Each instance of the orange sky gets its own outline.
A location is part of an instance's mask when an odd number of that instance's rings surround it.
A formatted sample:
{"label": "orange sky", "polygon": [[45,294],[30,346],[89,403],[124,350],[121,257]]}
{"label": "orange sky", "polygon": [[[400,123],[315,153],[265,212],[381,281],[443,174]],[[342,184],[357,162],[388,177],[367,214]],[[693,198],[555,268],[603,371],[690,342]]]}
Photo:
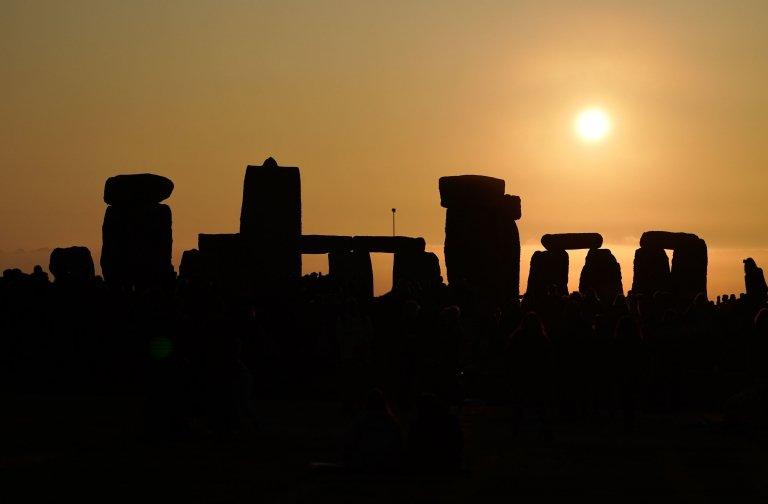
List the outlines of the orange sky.
{"label": "orange sky", "polygon": [[[273,154],[280,163],[302,167],[305,233],[389,234],[391,206],[398,207],[398,233],[423,236],[438,249],[443,242],[444,210],[440,208],[436,181],[441,174],[476,173],[505,178],[508,192],[522,196],[523,279],[527,272],[527,258],[544,232],[599,231],[622,263],[626,288],[631,277],[631,255],[643,230],[662,229],[696,232],[710,244],[710,293],[742,291],[741,259],[749,254],[768,266],[768,205],[765,201],[768,159],[768,9],[764,1],[528,2],[499,1],[379,2],[282,1],[72,2],[4,1],[0,25],[3,77],[0,81],[0,267],[27,263],[33,255],[12,252],[84,243],[97,252],[105,204],[101,199],[104,180],[113,174],[149,171],[170,177],[177,185],[171,200],[176,251],[194,246],[198,232],[236,232],[245,166]],[[604,142],[588,145],[575,138],[571,125],[578,110],[596,104],[610,112],[615,128]]]}

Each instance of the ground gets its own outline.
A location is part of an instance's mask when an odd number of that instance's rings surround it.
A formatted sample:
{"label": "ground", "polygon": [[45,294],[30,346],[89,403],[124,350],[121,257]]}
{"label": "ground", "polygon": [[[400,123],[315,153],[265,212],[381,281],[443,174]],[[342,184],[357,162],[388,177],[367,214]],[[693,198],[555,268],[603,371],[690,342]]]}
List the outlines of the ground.
{"label": "ground", "polygon": [[767,441],[760,436],[729,432],[718,418],[705,415],[642,417],[636,435],[623,436],[618,422],[606,417],[593,421],[554,422],[551,436],[539,437],[533,425],[515,437],[510,430],[511,410],[502,406],[467,404],[460,413],[466,439],[466,469],[460,476],[444,477],[387,476],[318,476],[307,469],[310,462],[335,460],[347,416],[339,403],[293,400],[258,402],[258,424],[245,427],[234,440],[215,440],[201,434],[191,440],[159,442],[142,439],[141,402],[138,398],[60,398],[26,397],[5,401],[1,433],[0,470],[2,502],[279,502],[508,502],[516,497],[540,500],[561,500],[587,495],[599,500],[712,502],[734,497],[752,500],[768,496],[768,461],[764,456]]}

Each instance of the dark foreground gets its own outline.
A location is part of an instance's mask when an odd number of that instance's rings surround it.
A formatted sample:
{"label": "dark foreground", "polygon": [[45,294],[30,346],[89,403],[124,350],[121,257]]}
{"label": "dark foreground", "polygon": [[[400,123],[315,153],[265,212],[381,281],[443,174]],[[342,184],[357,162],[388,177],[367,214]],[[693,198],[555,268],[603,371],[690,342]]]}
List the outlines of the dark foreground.
{"label": "dark foreground", "polygon": [[734,497],[752,500],[768,496],[768,463],[764,455],[768,440],[759,434],[726,430],[720,419],[703,414],[680,414],[677,418],[642,416],[635,434],[625,435],[619,421],[608,417],[553,422],[551,436],[542,436],[531,421],[516,437],[511,434],[511,411],[505,406],[466,402],[459,413],[465,437],[465,470],[457,476],[368,476],[311,472],[310,462],[337,460],[339,440],[350,417],[339,403],[308,401],[259,401],[257,421],[246,425],[233,439],[213,439],[198,425],[186,440],[144,440],[141,428],[142,401],[131,397],[107,399],[27,397],[6,402],[2,419],[2,455],[0,459],[3,502],[393,502],[507,502],[518,496],[558,499],[589,495],[604,500],[709,502]]}

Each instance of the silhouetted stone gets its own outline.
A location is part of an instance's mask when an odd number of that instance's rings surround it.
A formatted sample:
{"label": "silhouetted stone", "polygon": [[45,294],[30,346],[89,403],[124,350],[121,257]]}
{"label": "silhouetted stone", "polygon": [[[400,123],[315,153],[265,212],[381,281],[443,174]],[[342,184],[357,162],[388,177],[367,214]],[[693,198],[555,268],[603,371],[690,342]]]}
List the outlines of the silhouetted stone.
{"label": "silhouetted stone", "polygon": [[768,297],[768,286],[766,283],[763,270],[757,266],[753,258],[748,258],[743,261],[744,265],[745,279],[745,287],[746,295],[752,299],[761,301]]}
{"label": "silhouetted stone", "polygon": [[172,220],[170,207],[163,204],[149,204],[151,205],[109,206],[106,211],[102,230],[103,244],[100,262],[105,281],[109,284],[143,288],[148,286],[164,284],[173,278],[174,272],[171,261],[172,247]]}
{"label": "silhouetted stone", "polygon": [[585,263],[580,276],[579,287],[579,291],[583,293],[593,290],[597,295],[601,301],[608,304],[612,303],[618,294],[623,294],[623,289],[620,265],[609,249],[590,249],[587,254]]}
{"label": "silhouetted stone", "polygon": [[323,254],[335,251],[348,251],[352,249],[353,240],[351,236],[319,235],[301,235],[299,242],[299,248],[301,253],[306,254]]}
{"label": "silhouetted stone", "polygon": [[695,238],[686,238],[674,250],[671,265],[671,282],[673,293],[684,299],[692,299],[699,293],[707,294],[707,272],[708,260],[707,247],[705,241],[693,235],[689,235]]}
{"label": "silhouetted stone", "polygon": [[77,246],[65,248],[56,248],[51,252],[49,266],[49,270],[54,277],[55,282],[59,283],[84,284],[91,281],[95,276],[95,272],[94,263],[90,251],[87,247]]}
{"label": "silhouetted stone", "polygon": [[504,194],[505,184],[503,180],[479,175],[462,175],[440,178],[439,185],[442,206],[447,208],[446,218],[445,259],[448,283],[466,284],[486,299],[503,303],[519,296],[519,265],[520,251],[519,234],[515,220],[521,218],[520,197]]}
{"label": "silhouetted stone", "polygon": [[663,248],[649,247],[640,247],[635,253],[633,267],[633,277],[632,292],[651,296],[658,291],[669,291],[671,287],[671,279],[669,262],[667,254]]}
{"label": "silhouetted stone", "polygon": [[396,285],[398,281],[404,280],[416,283],[423,287],[433,286],[441,283],[441,274],[439,260],[436,254],[428,252],[411,252],[398,252],[394,254],[393,273],[393,285]]}
{"label": "silhouetted stone", "polygon": [[345,288],[346,292],[355,296],[361,299],[369,299],[373,297],[373,275],[371,259],[369,253],[365,251],[356,250],[354,251],[338,251],[330,252],[328,257],[329,269],[329,276]]}
{"label": "silhouetted stone", "polygon": [[352,249],[378,253],[393,253],[409,251],[418,252],[424,252],[425,248],[425,240],[422,238],[415,238],[400,236],[356,236],[353,238]]}
{"label": "silhouetted stone", "polygon": [[515,221],[504,214],[499,206],[455,207],[448,207],[446,214],[445,258],[448,281],[452,284],[467,284],[487,299],[503,303],[519,295],[519,262],[520,252],[519,235]]}
{"label": "silhouetted stone", "polygon": [[691,244],[699,240],[698,236],[694,234],[678,232],[658,231],[647,231],[642,234],[640,241],[640,246],[646,248],[676,249],[687,244]]}
{"label": "silhouetted stone", "polygon": [[173,182],[168,178],[152,174],[130,174],[128,175],[117,175],[106,180],[104,191],[104,201],[110,205],[143,205],[159,203],[170,196],[174,188]]}
{"label": "silhouetted stone", "polygon": [[249,258],[244,240],[240,234],[198,234],[198,249],[204,276],[210,280],[219,287],[221,293],[230,296],[245,295],[251,292],[251,285],[250,267],[248,263]]}
{"label": "silhouetted stone", "polygon": [[521,208],[521,197],[514,195],[504,195],[503,199],[501,203],[501,210],[506,218],[514,220],[518,220],[522,217]]}
{"label": "silhouetted stone", "polygon": [[552,250],[538,251],[534,252],[531,258],[528,281],[527,293],[531,295],[539,295],[552,293],[567,294],[568,290],[568,279],[569,257],[566,251],[562,250]]}
{"label": "silhouetted stone", "polygon": [[602,246],[603,240],[602,236],[598,233],[561,233],[557,234],[546,234],[541,237],[541,242],[546,250],[561,250],[584,249],[598,249]]}
{"label": "silhouetted stone", "polygon": [[504,180],[486,176],[474,175],[445,176],[439,179],[439,188],[442,206],[446,208],[459,207],[492,206],[499,205],[504,196],[505,186]]}
{"label": "silhouetted stone", "polygon": [[179,266],[179,278],[186,280],[201,278],[204,274],[204,269],[203,260],[198,249],[190,249],[183,252]]}
{"label": "silhouetted stone", "polygon": [[248,166],[245,175],[240,224],[240,232],[247,248],[253,282],[268,290],[288,286],[301,277],[301,255],[299,250],[301,233],[301,191],[300,172],[297,167],[279,167],[273,158],[268,158],[262,166]]}

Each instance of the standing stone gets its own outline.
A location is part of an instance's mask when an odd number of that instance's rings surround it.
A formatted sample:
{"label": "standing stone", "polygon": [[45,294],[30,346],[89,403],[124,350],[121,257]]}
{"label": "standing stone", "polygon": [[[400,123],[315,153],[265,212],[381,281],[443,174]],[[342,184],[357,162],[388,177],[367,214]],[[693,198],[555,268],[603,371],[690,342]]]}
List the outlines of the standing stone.
{"label": "standing stone", "polygon": [[678,246],[673,253],[671,271],[671,283],[673,291],[680,298],[690,300],[700,293],[707,295],[707,274],[708,258],[706,241],[694,236]]}
{"label": "standing stone", "polygon": [[651,296],[658,291],[669,291],[671,287],[671,279],[669,262],[667,254],[663,248],[653,247],[641,247],[635,251],[633,267],[633,278],[632,289],[633,293]]}
{"label": "standing stone", "polygon": [[372,298],[374,293],[373,277],[373,273],[370,253],[362,250],[354,250],[352,251],[338,251],[330,252],[328,256],[329,270],[329,277],[345,288],[347,294],[353,295],[359,299],[367,300]]}
{"label": "standing stone", "polygon": [[203,261],[200,253],[198,249],[191,249],[189,250],[185,250],[182,255],[179,266],[179,279],[184,280],[196,280],[202,278],[204,273],[203,266]]}
{"label": "standing stone", "polygon": [[271,156],[260,166],[248,166],[246,170],[240,224],[240,229],[250,261],[251,279],[255,288],[263,292],[286,287],[298,281],[302,272],[300,247],[301,227],[301,191],[300,172],[298,167],[280,167]]}
{"label": "standing stone", "polygon": [[108,179],[105,185],[104,201],[111,204],[106,209],[102,230],[103,243],[100,263],[105,281],[110,285],[131,290],[166,285],[175,278],[171,260],[172,250],[172,217],[170,207],[158,203],[170,195],[174,185],[169,179],[151,174],[132,175],[122,175]]}
{"label": "standing stone", "polygon": [[504,180],[475,175],[464,175],[453,177],[441,177],[439,184],[442,206],[447,208],[444,250],[448,282],[454,284],[465,284],[489,301],[502,304],[519,296],[519,271],[520,249],[519,235],[515,219],[521,215],[519,197],[504,195]]}
{"label": "standing stone", "polygon": [[768,286],[766,283],[763,270],[757,266],[753,258],[748,258],[743,261],[744,265],[745,279],[745,289],[747,297],[753,300],[758,301],[765,300],[768,295]]}
{"label": "standing stone", "polygon": [[600,300],[606,304],[611,304],[618,295],[623,294],[623,289],[620,265],[609,249],[590,249],[587,254],[585,264],[580,275],[579,290],[582,294],[591,290],[595,292]]}
{"label": "standing stone", "polygon": [[403,280],[415,283],[424,288],[433,286],[441,283],[441,274],[439,260],[436,254],[428,252],[420,252],[407,251],[394,253],[393,276],[393,286]]}
{"label": "standing stone", "polygon": [[49,270],[54,277],[55,283],[72,284],[84,284],[90,282],[95,276],[95,272],[94,263],[90,251],[87,247],[79,246],[64,248],[55,248],[50,255]]}
{"label": "standing stone", "polygon": [[240,234],[198,234],[198,241],[199,255],[203,277],[209,280],[219,291],[223,295],[230,298],[240,296],[248,296],[251,292],[250,287],[251,285],[245,245]]}
{"label": "standing stone", "polygon": [[537,296],[555,293],[561,295],[566,295],[568,291],[569,256],[565,250],[547,250],[543,251],[535,251],[531,258],[527,290],[527,294]]}

